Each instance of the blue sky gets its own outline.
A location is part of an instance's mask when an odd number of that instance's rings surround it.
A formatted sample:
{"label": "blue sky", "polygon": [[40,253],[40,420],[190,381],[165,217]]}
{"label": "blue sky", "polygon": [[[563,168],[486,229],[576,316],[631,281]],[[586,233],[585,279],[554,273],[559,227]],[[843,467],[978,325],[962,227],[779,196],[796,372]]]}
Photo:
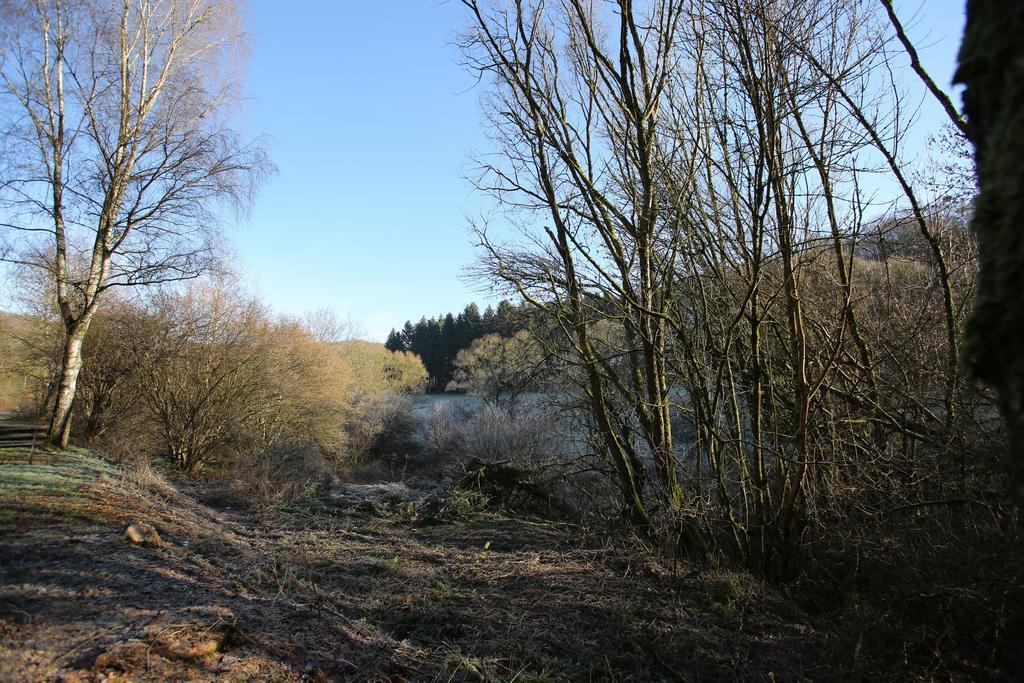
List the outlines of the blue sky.
{"label": "blue sky", "polygon": [[474,201],[462,176],[471,148],[482,146],[477,90],[472,90],[473,80],[458,64],[458,52],[450,43],[463,21],[462,5],[437,0],[384,2],[289,2],[257,0],[252,2],[252,54],[247,77],[250,130],[271,138],[270,152],[279,170],[260,194],[251,216],[233,231],[242,266],[271,306],[285,313],[327,307],[357,322],[372,339],[382,339],[390,328],[423,314],[459,310],[472,299],[485,300],[459,279],[460,269],[474,258],[463,213]]}
{"label": "blue sky", "polygon": [[[251,0],[252,55],[247,76],[249,131],[271,138],[271,154],[280,171],[263,189],[250,216],[232,231],[241,266],[268,303],[277,311],[294,313],[328,307],[358,323],[370,339],[382,340],[389,329],[421,315],[460,309],[472,299],[485,304],[488,298],[458,277],[475,256],[464,216],[476,203],[462,176],[470,151],[486,147],[480,130],[479,91],[461,66],[451,40],[466,18],[457,0],[315,1]],[[927,65],[941,85],[950,83],[963,22],[963,3],[959,0],[913,0],[896,3]],[[937,121],[937,113],[928,101],[922,116]]]}

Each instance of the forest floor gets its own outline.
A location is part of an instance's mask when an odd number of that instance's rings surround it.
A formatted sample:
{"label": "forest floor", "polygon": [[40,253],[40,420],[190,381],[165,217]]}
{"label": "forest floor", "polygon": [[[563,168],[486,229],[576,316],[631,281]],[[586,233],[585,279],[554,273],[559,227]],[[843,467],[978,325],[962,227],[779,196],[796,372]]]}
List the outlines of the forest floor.
{"label": "forest floor", "polygon": [[[560,524],[483,512],[461,520],[427,524],[415,521],[416,500],[427,495],[398,482],[342,486],[299,504],[261,511],[218,504],[212,484],[164,477],[149,471],[124,468],[84,452],[36,454],[30,466],[25,451],[0,449],[0,680],[120,681],[125,680],[719,680],[822,679],[819,634],[787,599],[742,575],[675,567],[649,553],[605,543]],[[151,523],[162,537],[159,546],[132,545],[124,535],[128,523]]]}

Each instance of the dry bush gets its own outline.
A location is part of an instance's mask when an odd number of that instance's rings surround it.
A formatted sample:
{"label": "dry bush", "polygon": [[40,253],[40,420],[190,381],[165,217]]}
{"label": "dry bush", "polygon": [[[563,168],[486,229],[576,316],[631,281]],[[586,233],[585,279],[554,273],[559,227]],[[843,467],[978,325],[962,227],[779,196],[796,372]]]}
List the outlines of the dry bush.
{"label": "dry bush", "polygon": [[424,421],[424,441],[427,451],[437,458],[446,459],[462,452],[462,428],[470,416],[468,411],[460,408],[451,401],[443,401],[434,404],[429,411]]}
{"label": "dry bush", "polygon": [[138,364],[146,372],[142,382],[143,403],[161,435],[168,455],[184,470],[196,473],[212,456],[229,459],[284,444],[315,443],[326,448],[338,448],[341,443],[341,419],[344,397],[334,380],[337,371],[328,345],[314,341],[304,329],[289,321],[274,321],[256,299],[227,286],[194,287],[181,294],[165,294],[154,300],[143,342],[137,345]]}
{"label": "dry bush", "polygon": [[511,413],[495,405],[487,405],[472,413],[449,404],[439,403],[432,408],[425,421],[423,439],[431,455],[464,462],[474,459],[485,462],[514,462],[519,466],[537,465],[560,458],[563,454],[564,435],[555,414],[536,407]]}
{"label": "dry bush", "polygon": [[54,307],[46,297],[47,289],[36,273],[30,270],[16,272],[17,289],[10,298],[21,313],[0,313],[0,389],[7,397],[8,409],[15,410],[20,417],[34,420],[47,413],[61,349],[59,338],[59,321]]}
{"label": "dry bush", "polygon": [[346,411],[344,460],[347,465],[360,465],[372,460],[393,460],[419,449],[416,436],[420,428],[419,419],[409,400],[403,396],[389,392],[380,395],[360,398],[349,405]]}
{"label": "dry bush", "polygon": [[144,323],[145,312],[138,304],[122,298],[111,297],[106,307],[95,315],[83,349],[83,366],[79,376],[74,415],[74,432],[83,439],[92,442],[109,443],[136,432],[143,427],[136,418],[139,414],[143,372],[137,361],[140,328]]}
{"label": "dry bush", "polygon": [[337,361],[338,373],[337,380],[348,397],[372,397],[390,393],[400,394],[421,391],[427,379],[427,372],[420,359],[412,353],[390,351],[381,345],[361,340],[351,340],[329,345]]}
{"label": "dry bush", "polygon": [[97,320],[83,369],[79,429],[114,455],[142,450],[168,456],[180,469],[196,474],[212,461],[228,466],[239,457],[284,445],[310,443],[335,454],[354,444],[358,455],[379,448],[401,449],[403,434],[411,429],[403,415],[409,411],[395,395],[420,385],[426,374],[420,361],[408,354],[395,354],[368,342],[333,342],[292,319],[274,319],[258,300],[229,279],[195,284],[181,290],[156,292],[144,303],[120,302]]}
{"label": "dry bush", "polygon": [[462,466],[462,470],[449,492],[448,498],[457,500],[465,497],[466,492],[480,496],[486,507],[499,507],[552,517],[563,517],[572,515],[574,511],[557,493],[555,483],[536,463],[526,462],[521,465],[504,462],[485,462],[474,458]]}
{"label": "dry bush", "polygon": [[319,450],[313,446],[280,446],[262,451],[258,451],[238,460],[228,478],[223,493],[225,499],[241,504],[252,506],[271,506],[284,504],[312,495],[325,488],[336,486],[340,480],[326,464]]}
{"label": "dry bush", "polygon": [[30,318],[0,311],[0,412],[10,412],[31,410],[36,382],[32,379],[36,373],[31,372],[31,360],[29,351],[24,340],[35,322]]}
{"label": "dry bush", "polygon": [[126,457],[120,461],[121,480],[129,488],[142,494],[159,496],[163,498],[170,498],[178,495],[176,490],[153,464],[151,458],[145,455],[136,454],[132,457]]}
{"label": "dry bush", "polygon": [[336,372],[331,379],[342,398],[340,426],[343,430],[343,444],[338,453],[346,466],[363,465],[372,459],[402,455],[417,448],[414,436],[420,427],[412,405],[404,395],[421,390],[427,379],[426,370],[418,357],[410,353],[389,351],[381,345],[359,340],[351,340],[329,346]]}
{"label": "dry bush", "polygon": [[[344,332],[322,312],[304,321],[275,317],[231,275],[223,274],[187,285],[151,291],[141,299],[111,299],[94,320],[85,348],[75,412],[75,431],[90,444],[118,460],[144,453],[166,457],[182,470],[195,475],[212,464],[221,470],[247,454],[290,444],[313,444],[337,456],[350,446],[356,459],[377,451],[399,452],[407,447],[415,427],[399,394],[420,389],[427,376],[421,361],[409,353],[392,353],[380,345],[357,340],[339,341]],[[46,286],[33,288],[29,302],[41,312],[24,347],[41,371],[26,379],[40,396],[38,405],[52,404],[52,388],[61,351],[58,326],[51,324],[55,306]]]}
{"label": "dry bush", "polygon": [[475,415],[461,431],[462,456],[486,461],[510,460],[519,464],[538,463],[547,457],[557,454],[560,448],[557,422],[553,417],[540,410],[523,410],[513,415],[495,406],[486,406]]}
{"label": "dry bush", "polygon": [[452,485],[445,497],[444,513],[459,517],[489,506],[499,506],[535,514],[565,516],[578,512],[567,504],[569,489],[568,482],[573,476],[564,445],[565,436],[555,415],[538,407],[511,413],[493,404],[485,406],[472,415],[451,404],[440,403],[434,406],[424,424],[424,439],[431,462],[438,470],[449,469],[453,479]]}
{"label": "dry bush", "polygon": [[470,519],[484,511],[491,505],[491,500],[485,493],[475,488],[469,487],[453,486],[440,500],[438,510],[428,517],[434,518],[460,520]]}

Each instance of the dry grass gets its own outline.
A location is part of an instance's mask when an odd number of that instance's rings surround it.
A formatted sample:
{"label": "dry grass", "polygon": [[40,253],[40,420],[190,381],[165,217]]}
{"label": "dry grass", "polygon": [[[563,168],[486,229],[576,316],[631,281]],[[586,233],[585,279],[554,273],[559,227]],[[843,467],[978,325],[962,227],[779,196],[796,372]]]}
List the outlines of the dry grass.
{"label": "dry grass", "polygon": [[337,486],[340,480],[326,465],[317,448],[312,446],[283,446],[251,454],[238,460],[221,486],[220,502],[256,507],[271,507],[289,503],[311,496],[320,491]]}
{"label": "dry grass", "polygon": [[[46,681],[63,672],[96,679],[114,673],[136,679],[240,677],[408,680],[647,680],[764,678],[771,672],[811,672],[814,631],[775,594],[748,580],[714,574],[672,573],[671,567],[642,548],[607,544],[572,527],[507,518],[495,513],[468,515],[465,520],[421,527],[409,522],[409,511],[420,493],[401,484],[343,485],[332,493],[282,507],[216,511],[196,500],[209,494],[209,484],[173,480],[138,463],[129,471],[83,454],[52,465],[0,469],[0,566],[5,578],[0,600],[6,642],[32,643],[27,648],[0,648],[0,678]],[[164,549],[130,547],[119,539],[124,523],[135,518],[153,522],[165,540]]]}
{"label": "dry grass", "polygon": [[[871,601],[866,575],[846,594],[814,593],[814,587],[795,587],[789,596],[744,574],[673,564],[641,544],[566,524],[516,518],[478,504],[428,525],[414,522],[427,493],[398,481],[338,485],[326,492],[273,505],[214,507],[199,501],[217,500],[210,483],[176,479],[142,463],[120,466],[80,453],[53,457],[42,465],[7,464],[0,471],[0,680],[48,680],[70,673],[92,681],[114,674],[131,679],[428,680],[790,680],[897,676],[913,680],[959,674],[974,679],[1005,677],[1012,667],[948,666],[958,656],[975,656],[957,631],[946,634],[944,667],[920,657],[920,645],[941,623],[925,621],[924,603],[946,604],[963,614],[981,595],[926,595],[928,584],[904,594],[898,581]],[[138,548],[120,540],[125,523],[139,519],[154,524],[165,541],[161,549]],[[1004,604],[1004,626],[1019,613],[1019,605]],[[811,613],[798,608],[800,590]],[[1003,587],[1020,580],[1008,574]]]}

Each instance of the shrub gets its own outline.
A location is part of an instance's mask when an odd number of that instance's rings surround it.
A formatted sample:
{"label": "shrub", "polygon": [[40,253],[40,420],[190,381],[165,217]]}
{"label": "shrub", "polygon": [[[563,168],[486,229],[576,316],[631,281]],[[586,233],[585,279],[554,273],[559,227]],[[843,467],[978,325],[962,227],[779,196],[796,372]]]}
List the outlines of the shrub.
{"label": "shrub", "polygon": [[514,416],[495,406],[485,406],[461,430],[462,455],[467,458],[473,458],[483,461],[512,461],[522,465],[530,463],[539,464],[545,457],[555,455],[560,450],[558,428],[555,419],[539,409],[521,411]]}
{"label": "shrub", "polygon": [[469,417],[468,411],[460,410],[454,402],[443,401],[434,404],[425,419],[424,424],[424,444],[430,454],[443,459],[462,453],[463,447],[463,426]]}
{"label": "shrub", "polygon": [[446,457],[464,462],[475,459],[484,462],[514,462],[520,465],[541,463],[561,455],[563,437],[556,417],[541,409],[521,410],[513,414],[495,405],[486,405],[475,413],[470,413],[448,403],[439,403],[432,408],[425,421],[423,438],[427,448],[433,455]]}
{"label": "shrub", "polygon": [[567,515],[570,511],[567,505],[556,495],[550,482],[544,480],[538,468],[529,466],[521,467],[503,463],[486,463],[474,458],[464,465],[462,474],[454,484],[452,491],[471,491],[483,496],[487,504],[525,510],[545,514]]}
{"label": "shrub", "polygon": [[41,374],[38,369],[33,367],[32,358],[25,339],[39,323],[28,317],[0,311],[0,412],[17,411],[29,411],[32,406],[36,385],[33,380]]}
{"label": "shrub", "polygon": [[390,351],[382,345],[361,340],[351,340],[330,345],[339,367],[339,375],[336,379],[349,397],[375,397],[390,393],[399,394],[421,391],[426,382],[427,372],[421,360],[413,354],[400,351]]}
{"label": "shrub", "polygon": [[469,518],[484,511],[490,503],[487,495],[477,489],[455,486],[450,489],[445,496],[436,517],[450,519],[464,519]]}
{"label": "shrub", "polygon": [[318,449],[313,446],[293,446],[281,446],[257,452],[239,459],[229,476],[225,492],[230,500],[249,505],[280,505],[311,495],[324,488],[329,488],[338,484],[340,480],[326,465]]}
{"label": "shrub", "polygon": [[347,464],[358,465],[373,459],[387,458],[391,459],[417,449],[416,433],[420,430],[419,420],[407,397],[389,392],[377,396],[363,398],[351,404],[346,412],[345,428]]}
{"label": "shrub", "polygon": [[472,416],[450,403],[438,403],[432,409],[426,418],[424,438],[428,452],[435,457],[454,462],[452,486],[446,496],[445,512],[457,516],[466,514],[472,509],[496,505],[538,513],[564,516],[570,513],[563,496],[563,481],[570,473],[564,462],[563,436],[557,417],[537,407],[527,411],[521,410],[513,414],[494,405],[486,405]]}
{"label": "shrub", "polygon": [[179,468],[194,475],[212,462],[228,465],[252,452],[267,451],[286,444],[313,444],[326,452],[339,453],[347,446],[354,461],[380,451],[397,452],[409,446],[417,426],[411,416],[412,408],[398,395],[421,386],[426,376],[420,359],[406,353],[393,353],[376,344],[360,341],[334,342],[294,320],[273,318],[258,300],[228,281],[197,283],[180,290],[158,291],[143,303],[117,301],[96,321],[80,382],[78,432],[115,455],[143,451],[166,456]]}

